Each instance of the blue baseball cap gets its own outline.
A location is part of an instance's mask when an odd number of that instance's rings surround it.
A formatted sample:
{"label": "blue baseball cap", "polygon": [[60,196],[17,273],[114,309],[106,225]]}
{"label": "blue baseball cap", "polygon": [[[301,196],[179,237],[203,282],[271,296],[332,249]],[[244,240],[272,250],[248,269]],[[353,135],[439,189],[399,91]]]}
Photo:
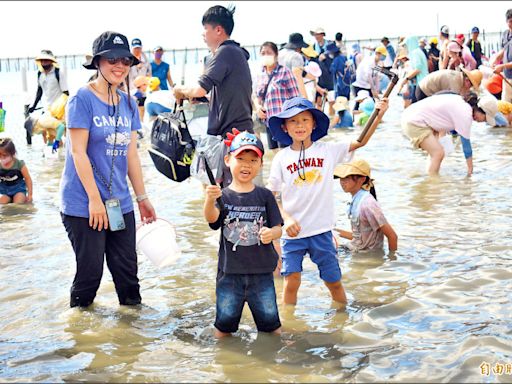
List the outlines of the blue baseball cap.
{"label": "blue baseball cap", "polygon": [[295,97],[284,102],[281,112],[269,119],[269,128],[274,139],[284,145],[291,145],[293,141],[289,134],[283,130],[282,126],[284,125],[286,119],[305,111],[310,111],[312,114],[315,121],[315,127],[311,135],[311,140],[316,141],[325,136],[326,136],[329,128],[329,119],[327,115],[315,107],[312,102],[302,97]]}
{"label": "blue baseball cap", "polygon": [[233,128],[233,133],[227,133],[227,138],[225,142],[229,147],[229,153],[236,157],[240,153],[245,150],[251,150],[257,153],[260,158],[264,156],[264,148],[263,144],[259,138],[254,134],[246,131],[240,132],[235,128]]}
{"label": "blue baseball cap", "polygon": [[471,33],[480,33],[479,28],[475,26],[475,27],[472,28]]}
{"label": "blue baseball cap", "polygon": [[336,43],[332,42],[328,44],[327,45],[325,49],[327,53],[332,53],[334,54],[340,52],[340,50]]}
{"label": "blue baseball cap", "polygon": [[132,47],[133,48],[138,47],[142,47],[142,44],[140,39],[138,38],[134,38],[131,43]]}

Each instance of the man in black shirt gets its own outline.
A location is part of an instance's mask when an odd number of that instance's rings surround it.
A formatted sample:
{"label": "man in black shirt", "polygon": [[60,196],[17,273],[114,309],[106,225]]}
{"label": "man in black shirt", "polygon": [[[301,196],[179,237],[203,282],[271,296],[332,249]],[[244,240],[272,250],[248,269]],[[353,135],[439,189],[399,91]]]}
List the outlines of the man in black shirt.
{"label": "man in black shirt", "polygon": [[229,39],[234,26],[233,16],[234,9],[227,9],[221,6],[213,6],[207,10],[203,17],[202,23],[204,27],[203,37],[212,54],[204,73],[198,80],[198,84],[194,87],[178,86],[174,88],[174,93],[177,100],[203,97],[210,91],[208,128],[207,133],[211,135],[220,135],[224,136],[234,128],[243,131],[253,132],[251,93],[252,93],[252,81],[248,61],[250,54],[236,42]]}
{"label": "man in black shirt", "polygon": [[478,40],[479,32],[479,28],[477,27],[473,27],[471,31],[471,38],[466,44],[469,48],[473,57],[475,60],[477,64],[477,69],[481,64],[482,66],[482,50],[480,42]]}

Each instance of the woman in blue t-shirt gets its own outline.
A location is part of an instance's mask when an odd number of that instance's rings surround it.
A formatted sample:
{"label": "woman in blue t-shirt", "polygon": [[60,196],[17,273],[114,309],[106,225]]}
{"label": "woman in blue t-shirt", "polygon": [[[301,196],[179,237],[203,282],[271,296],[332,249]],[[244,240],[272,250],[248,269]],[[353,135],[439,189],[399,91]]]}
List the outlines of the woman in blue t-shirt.
{"label": "woman in blue t-shirt", "polygon": [[88,69],[97,69],[97,78],[78,90],[77,94],[71,97],[68,104],[67,123],[71,144],[67,147],[66,160],[60,186],[62,219],[75,253],[77,266],[76,273],[71,289],[70,306],[86,307],[93,302],[102,277],[104,258],[112,275],[120,305],[135,305],[141,302],[140,289],[137,274],[137,258],[135,242],[135,220],[133,204],[126,178],[130,179],[135,194],[142,221],[150,222],[156,219],[155,211],[146,195],[139,158],[136,146],[137,130],[141,128],[138,110],[130,95],[119,90],[120,83],[128,82],[129,68],[139,62],[131,53],[125,36],[115,32],[105,32],[93,42],[93,58],[83,66]]}

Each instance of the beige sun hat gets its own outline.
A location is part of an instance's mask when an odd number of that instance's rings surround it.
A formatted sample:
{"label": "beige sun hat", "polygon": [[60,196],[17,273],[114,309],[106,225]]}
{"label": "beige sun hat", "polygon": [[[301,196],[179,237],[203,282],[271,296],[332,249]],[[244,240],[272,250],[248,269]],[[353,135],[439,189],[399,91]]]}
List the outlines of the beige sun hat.
{"label": "beige sun hat", "polygon": [[466,75],[472,84],[476,91],[477,90],[478,90],[480,86],[483,77],[483,73],[480,70],[476,69],[470,71],[466,70],[468,69],[462,68],[462,72]]}
{"label": "beige sun hat", "polygon": [[344,110],[348,110],[349,106],[349,102],[347,98],[343,96],[338,96],[336,99],[334,105],[333,103],[333,108],[335,112],[338,112]]}
{"label": "beige sun hat", "polygon": [[35,58],[36,61],[45,60],[49,60],[55,62],[53,63],[57,63],[57,61],[51,50],[41,50],[40,54],[37,56]]}
{"label": "beige sun hat", "polygon": [[335,167],[334,174],[334,178],[344,178],[350,175],[360,175],[364,176],[371,177],[371,171],[370,166],[368,162],[362,159],[356,159],[348,163],[339,164]]}
{"label": "beige sun hat", "polygon": [[301,48],[302,53],[310,58],[315,58],[319,56],[319,55],[313,47],[314,46],[310,45],[309,46],[305,48]]}
{"label": "beige sun hat", "polygon": [[310,31],[310,33],[313,37],[316,34],[324,34],[324,35],[326,34],[324,28],[320,27],[318,27],[315,29]]}

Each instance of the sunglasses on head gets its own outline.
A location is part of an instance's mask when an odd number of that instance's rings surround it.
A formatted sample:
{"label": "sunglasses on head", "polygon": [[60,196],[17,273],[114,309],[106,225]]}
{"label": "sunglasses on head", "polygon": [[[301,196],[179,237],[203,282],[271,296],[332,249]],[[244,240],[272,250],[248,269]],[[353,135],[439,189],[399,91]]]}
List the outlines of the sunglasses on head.
{"label": "sunglasses on head", "polygon": [[110,65],[114,65],[118,63],[120,63],[126,66],[130,66],[132,64],[133,60],[131,57],[122,57],[118,58],[106,58],[106,60]]}

